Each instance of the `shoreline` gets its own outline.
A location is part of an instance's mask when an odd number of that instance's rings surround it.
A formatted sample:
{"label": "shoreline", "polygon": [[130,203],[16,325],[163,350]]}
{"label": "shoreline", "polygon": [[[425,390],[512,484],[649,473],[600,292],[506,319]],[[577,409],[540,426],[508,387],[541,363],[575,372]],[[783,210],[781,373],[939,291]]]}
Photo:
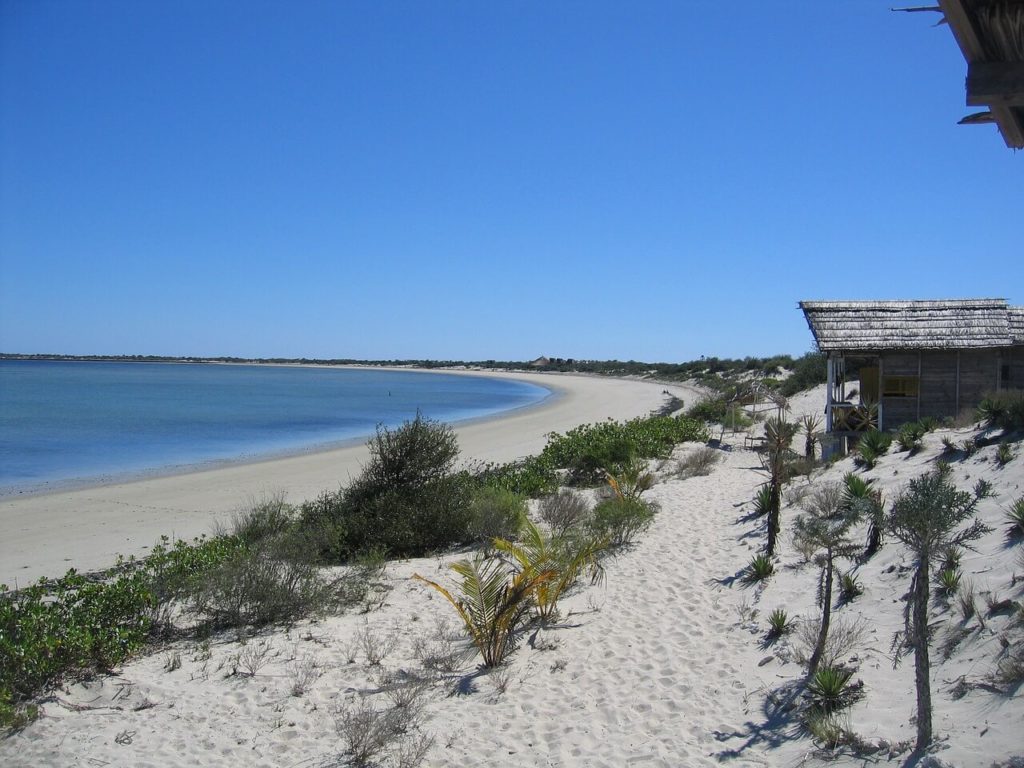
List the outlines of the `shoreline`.
{"label": "shoreline", "polygon": [[[371,431],[363,434],[291,448],[242,454],[233,457],[202,460],[177,464],[43,481],[23,486],[12,485],[0,486],[0,503],[14,499],[26,499],[55,494],[83,491],[164,478],[196,474],[239,466],[253,465],[353,448],[364,445],[375,433]],[[443,422],[455,428],[475,423],[501,419],[524,410],[544,407],[563,395],[564,391],[555,384],[542,383],[524,377],[557,376],[562,374],[526,374],[521,377],[517,371],[486,372],[468,369],[421,369],[390,366],[339,365],[276,363],[240,363],[212,361],[212,365],[241,366],[267,366],[293,368],[342,368],[360,370],[382,370],[398,372],[459,375],[518,380],[547,390],[547,394],[538,401],[493,412]],[[183,364],[178,361],[167,361],[173,364]]]}
{"label": "shoreline", "polygon": [[[365,438],[356,444],[294,455],[201,468],[196,471],[104,483],[81,488],[54,490],[31,495],[17,494],[0,498],[0,512],[5,534],[0,541],[0,584],[23,587],[41,577],[58,577],[73,567],[82,572],[111,566],[119,556],[142,556],[163,536],[188,539],[209,533],[218,522],[226,521],[250,500],[281,492],[293,505],[346,485],[359,471],[368,454]],[[438,370],[443,373],[514,378],[542,386],[554,393],[539,403],[453,424],[463,462],[503,462],[540,452],[550,434],[608,418],[627,419],[648,414],[664,403],[665,391],[690,402],[698,395],[691,387],[630,379],[615,379],[575,374],[458,371]]]}

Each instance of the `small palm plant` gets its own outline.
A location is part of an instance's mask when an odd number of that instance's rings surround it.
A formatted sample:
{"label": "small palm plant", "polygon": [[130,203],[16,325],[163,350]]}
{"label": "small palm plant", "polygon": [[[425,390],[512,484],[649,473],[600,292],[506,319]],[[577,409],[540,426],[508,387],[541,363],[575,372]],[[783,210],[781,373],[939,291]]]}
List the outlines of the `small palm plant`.
{"label": "small palm plant", "polygon": [[462,579],[459,589],[460,596],[456,597],[444,587],[417,574],[412,577],[423,582],[436,590],[450,602],[459,614],[472,641],[480,652],[486,668],[498,666],[514,648],[517,631],[527,619],[537,588],[554,576],[552,571],[510,573],[505,563],[499,559],[479,556],[472,560],[465,560],[454,563],[451,567]]}
{"label": "small palm plant", "polygon": [[608,546],[606,540],[579,534],[547,537],[529,520],[519,543],[499,539],[494,542],[495,548],[509,557],[518,573],[530,578],[548,572],[549,577],[538,582],[534,594],[534,604],[537,616],[543,623],[552,620],[557,614],[557,602],[584,574],[589,575],[592,584],[600,583],[605,575],[598,555]]}

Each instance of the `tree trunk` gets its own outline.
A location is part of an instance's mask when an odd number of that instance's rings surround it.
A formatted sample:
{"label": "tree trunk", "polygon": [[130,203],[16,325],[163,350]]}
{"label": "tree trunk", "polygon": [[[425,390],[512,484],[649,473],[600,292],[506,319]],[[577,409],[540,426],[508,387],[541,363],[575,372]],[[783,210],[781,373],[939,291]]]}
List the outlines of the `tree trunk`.
{"label": "tree trunk", "polygon": [[825,578],[822,599],[822,617],[816,645],[808,666],[808,680],[815,675],[823,655],[830,625],[831,607],[831,599],[833,584],[833,554],[831,548],[826,553]]}
{"label": "tree trunk", "polygon": [[767,556],[774,556],[777,538],[780,528],[780,522],[781,492],[780,483],[773,477],[770,484],[770,489],[768,519],[768,536],[766,552]]}
{"label": "tree trunk", "polygon": [[913,607],[913,637],[915,660],[915,680],[917,703],[917,736],[916,751],[923,751],[932,743],[932,710],[930,690],[930,671],[928,623],[929,575],[929,561],[927,556],[922,556],[918,564]]}

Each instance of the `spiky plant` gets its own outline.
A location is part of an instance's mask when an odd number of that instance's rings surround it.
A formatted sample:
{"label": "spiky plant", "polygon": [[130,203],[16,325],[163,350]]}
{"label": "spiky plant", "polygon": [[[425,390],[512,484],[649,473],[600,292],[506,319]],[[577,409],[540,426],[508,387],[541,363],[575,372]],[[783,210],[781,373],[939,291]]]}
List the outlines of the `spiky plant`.
{"label": "spiky plant", "polygon": [[853,670],[840,667],[825,666],[817,670],[810,678],[807,689],[813,709],[822,714],[828,715],[851,704],[856,696],[850,685],[850,681],[853,675]]}
{"label": "spiky plant", "polygon": [[866,543],[862,558],[867,559],[876,553],[881,546],[884,527],[884,507],[881,492],[870,487],[872,482],[850,472],[844,478],[843,504],[846,508],[854,512],[859,516],[867,519],[869,523]]}
{"label": "spiky plant", "polygon": [[762,553],[754,556],[751,560],[747,567],[747,573],[745,579],[749,582],[758,582],[763,581],[770,577],[774,572],[774,563],[770,557]]}
{"label": "spiky plant", "polygon": [[854,556],[858,548],[848,538],[849,531],[859,518],[858,509],[847,507],[843,502],[843,487],[836,483],[823,485],[816,489],[804,506],[805,512],[798,517],[795,524],[794,537],[804,546],[818,551],[815,561],[821,570],[819,585],[818,601],[822,611],[821,622],[815,648],[808,663],[808,675],[813,676],[817,670],[826,645],[831,617],[833,584],[837,569],[835,563],[837,558]]}
{"label": "spiky plant", "polygon": [[787,462],[791,452],[790,447],[797,430],[797,425],[786,421],[780,416],[768,418],[765,425],[765,432],[767,452],[766,460],[769,476],[770,499],[768,517],[768,534],[766,553],[769,557],[774,555],[780,528],[781,492],[785,478]]}
{"label": "spiky plant", "polygon": [[1012,503],[1005,513],[1005,520],[1008,526],[1006,533],[1009,538],[1020,538],[1024,537],[1024,495]]}
{"label": "spiky plant", "polygon": [[769,624],[768,639],[774,639],[780,637],[790,631],[791,626],[787,612],[781,608],[775,608],[768,617]]}
{"label": "spiky plant", "polygon": [[919,422],[911,422],[901,426],[897,432],[896,439],[901,449],[912,455],[919,451],[922,446],[922,442],[926,431],[923,425]]}
{"label": "spiky plant", "polygon": [[857,576],[853,571],[849,571],[840,575],[840,596],[843,601],[850,602],[859,596],[863,594],[863,587]]}
{"label": "spiky plant", "polygon": [[804,447],[805,457],[813,459],[815,455],[815,447],[819,441],[817,433],[823,423],[819,414],[806,414],[801,417],[801,426],[804,432],[805,438]]}
{"label": "spiky plant", "polygon": [[1012,445],[1007,441],[1002,441],[999,445],[996,452],[996,462],[1000,467],[1004,467],[1013,460],[1014,456],[1015,456]]}
{"label": "spiky plant", "polygon": [[606,540],[579,534],[547,537],[529,520],[518,543],[499,539],[494,542],[494,548],[509,558],[517,572],[531,578],[539,574],[549,573],[550,577],[539,582],[534,592],[534,603],[537,616],[543,621],[549,621],[556,616],[558,600],[585,574],[589,576],[592,584],[600,583],[605,575],[598,555],[607,548]]}
{"label": "spiky plant", "polygon": [[458,598],[444,587],[417,574],[412,577],[436,590],[450,602],[459,614],[472,641],[480,652],[485,667],[490,668],[499,665],[514,648],[517,631],[528,617],[535,593],[539,586],[553,578],[554,572],[548,569],[538,573],[511,572],[505,563],[498,559],[479,556],[473,560],[465,560],[454,563],[451,567],[461,578]]}
{"label": "spiky plant", "polygon": [[959,588],[961,580],[961,572],[952,568],[948,568],[941,571],[938,575],[936,581],[936,591],[941,597],[948,598],[955,594]]}
{"label": "spiky plant", "polygon": [[888,451],[892,441],[892,436],[875,429],[871,429],[861,436],[856,447],[857,456],[854,460],[866,469],[874,468],[879,458]]}
{"label": "spiky plant", "polygon": [[771,499],[771,489],[770,484],[764,484],[758,488],[757,492],[753,500],[754,510],[755,516],[760,517],[766,515],[770,511]]}
{"label": "spiky plant", "polygon": [[615,494],[621,498],[637,500],[654,485],[656,479],[653,473],[647,471],[646,462],[640,459],[631,459],[622,468],[621,472],[614,474],[606,472],[606,479]]}

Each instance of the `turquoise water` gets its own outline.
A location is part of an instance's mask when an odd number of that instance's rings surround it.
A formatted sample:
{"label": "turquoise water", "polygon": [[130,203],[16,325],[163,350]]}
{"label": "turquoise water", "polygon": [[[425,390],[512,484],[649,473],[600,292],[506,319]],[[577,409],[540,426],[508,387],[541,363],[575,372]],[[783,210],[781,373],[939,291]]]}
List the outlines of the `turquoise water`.
{"label": "turquoise water", "polygon": [[251,459],[324,447],[371,435],[378,424],[396,426],[420,412],[444,423],[484,416],[541,402],[550,391],[524,382],[473,376],[376,370],[195,364],[39,361],[0,361],[0,493],[71,481],[86,481],[223,461]]}

